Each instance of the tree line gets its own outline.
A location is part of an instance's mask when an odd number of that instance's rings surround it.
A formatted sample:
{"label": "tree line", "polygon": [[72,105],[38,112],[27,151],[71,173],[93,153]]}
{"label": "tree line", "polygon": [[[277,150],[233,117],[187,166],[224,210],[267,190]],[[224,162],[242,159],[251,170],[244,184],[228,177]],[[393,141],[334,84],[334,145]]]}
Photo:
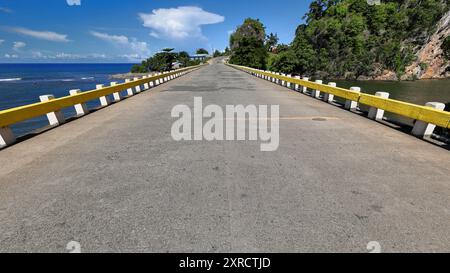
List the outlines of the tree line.
{"label": "tree line", "polygon": [[[305,22],[297,27],[294,40],[288,45],[278,44],[278,38],[275,33],[267,35],[263,23],[257,19],[247,18],[230,37],[231,63],[291,74],[305,74],[339,78],[356,79],[360,76],[377,74],[385,70],[394,71],[399,77],[405,72],[405,68],[415,60],[414,50],[425,43],[430,34],[436,30],[436,24],[449,9],[449,0],[383,0],[380,5],[368,5],[367,0],[317,0],[311,2],[308,13],[303,17]],[[443,55],[450,60],[450,40],[448,36],[442,45]]]}

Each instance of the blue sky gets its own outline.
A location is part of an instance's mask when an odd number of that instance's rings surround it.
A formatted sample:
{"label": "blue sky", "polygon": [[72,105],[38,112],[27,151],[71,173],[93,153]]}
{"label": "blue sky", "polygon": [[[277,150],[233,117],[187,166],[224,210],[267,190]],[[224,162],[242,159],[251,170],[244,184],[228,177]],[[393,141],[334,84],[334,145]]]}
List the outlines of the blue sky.
{"label": "blue sky", "polygon": [[301,23],[310,1],[286,0],[281,2],[270,0],[192,0],[80,0],[0,0],[0,63],[35,62],[137,62],[166,47],[170,47],[191,52],[200,47],[223,50],[228,44],[229,33],[235,29],[246,17],[259,18],[266,25],[268,33],[272,32],[277,33],[283,43],[292,42],[296,27]]}

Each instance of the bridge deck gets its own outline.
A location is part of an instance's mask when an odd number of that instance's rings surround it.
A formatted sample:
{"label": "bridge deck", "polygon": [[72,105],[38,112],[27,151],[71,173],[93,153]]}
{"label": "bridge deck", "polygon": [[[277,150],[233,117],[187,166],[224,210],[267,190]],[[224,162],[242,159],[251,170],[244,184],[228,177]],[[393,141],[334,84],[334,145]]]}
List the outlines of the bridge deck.
{"label": "bridge deck", "polygon": [[[450,251],[450,155],[448,151],[344,110],[266,82],[221,64],[213,64],[169,83],[13,146],[0,152],[0,251],[65,251],[66,244],[73,240],[80,242],[83,251],[136,251],[165,252],[203,251],[214,252],[269,251],[273,252],[346,251],[366,252],[367,242],[379,241],[384,251]],[[280,125],[280,148],[276,152],[262,153],[258,142],[173,142],[170,132],[173,121],[170,115],[171,108],[180,103],[193,105],[193,96],[203,96],[203,104],[279,104],[282,118]],[[314,121],[311,117],[331,117],[326,121]]]}

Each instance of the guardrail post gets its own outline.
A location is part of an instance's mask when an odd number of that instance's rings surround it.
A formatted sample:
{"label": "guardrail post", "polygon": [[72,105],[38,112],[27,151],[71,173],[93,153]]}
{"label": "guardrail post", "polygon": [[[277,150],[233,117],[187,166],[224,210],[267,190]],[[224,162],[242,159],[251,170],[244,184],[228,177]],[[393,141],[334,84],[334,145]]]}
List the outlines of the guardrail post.
{"label": "guardrail post", "polygon": [[[121,101],[121,97],[119,92],[115,92],[114,94],[113,92],[113,96],[114,102],[119,102]],[[111,81],[110,86],[116,86],[117,84],[117,82],[112,82]]]}
{"label": "guardrail post", "polygon": [[[334,95],[333,94],[325,93],[324,92],[323,101],[330,103],[333,103],[334,99]],[[328,85],[332,87],[336,87],[338,85],[334,82],[329,82]]]}
{"label": "guardrail post", "polygon": [[[144,84],[144,90],[146,90],[150,89],[149,84],[150,83],[146,82]],[[149,77],[147,76],[143,76],[144,79],[147,79]]]}
{"label": "guardrail post", "polygon": [[[320,98],[320,90],[312,90],[311,96],[315,98]],[[324,83],[323,82],[322,80],[316,80],[315,83],[320,84]]]}
{"label": "guardrail post", "polygon": [[[127,90],[127,94],[129,97],[134,96],[134,93],[133,88],[128,88]],[[131,81],[131,79],[125,79],[125,83],[130,83]]]}
{"label": "guardrail post", "polygon": [[[286,85],[286,81],[282,80],[281,83],[282,86],[285,86]],[[285,77],[287,75],[285,73],[281,73],[281,76]]]}
{"label": "guardrail post", "polygon": [[[300,89],[300,88],[299,84],[296,83],[294,87],[295,91],[297,91],[297,93]],[[295,79],[300,80],[300,76],[295,76]]]}
{"label": "guardrail post", "polygon": [[[289,81],[287,81],[287,88],[291,89],[291,82]],[[292,78],[292,75],[290,74],[288,74],[287,77]]]}
{"label": "guardrail post", "polygon": [[[303,86],[302,93],[305,93],[306,95],[307,91],[307,87],[305,86]],[[309,81],[309,78],[307,77],[303,77],[303,81]]]}
{"label": "guardrail post", "polygon": [[[140,85],[136,85],[135,87],[135,91],[136,93],[140,93],[141,91],[141,86]],[[136,77],[135,76],[134,81],[138,81],[139,79],[140,78]]]}
{"label": "guardrail post", "polygon": [[[99,98],[101,106],[105,107],[111,104],[109,97],[105,96]],[[96,87],[97,90],[104,88],[104,85],[102,84],[97,84]]]}
{"label": "guardrail post", "polygon": [[[85,103],[81,103],[81,104],[74,105],[74,106],[77,116],[83,116],[89,113],[89,111],[86,104]],[[79,89],[74,89],[69,91],[69,94],[72,96],[82,93],[83,92]]]}
{"label": "guardrail post", "polygon": [[[412,131],[412,134],[417,137],[421,138],[432,135],[436,127],[436,125],[424,122],[424,121],[417,120]],[[445,109],[445,104],[437,102],[429,102],[424,106],[429,107],[441,111]]]}
{"label": "guardrail post", "polygon": [[[383,109],[379,109],[375,107],[370,107],[368,114],[368,118],[370,119],[377,120],[383,120],[384,115],[385,111]],[[377,92],[375,95],[375,96],[387,99],[389,98],[390,94],[386,92]]]}
{"label": "guardrail post", "polygon": [[[357,108],[358,104],[356,101],[348,100],[346,100],[344,108],[348,110],[353,110]],[[352,87],[349,89],[355,92],[359,93],[361,92],[361,88],[359,87]]]}
{"label": "guardrail post", "polygon": [[16,142],[16,138],[13,133],[11,129],[8,127],[0,127],[0,148],[3,148],[12,144]]}
{"label": "guardrail post", "polygon": [[[54,125],[60,125],[66,122],[63,114],[61,111],[54,111],[56,112],[51,112],[46,115],[49,121],[49,124],[53,126]],[[43,95],[39,97],[41,102],[43,102],[50,101],[55,99],[54,95]]]}

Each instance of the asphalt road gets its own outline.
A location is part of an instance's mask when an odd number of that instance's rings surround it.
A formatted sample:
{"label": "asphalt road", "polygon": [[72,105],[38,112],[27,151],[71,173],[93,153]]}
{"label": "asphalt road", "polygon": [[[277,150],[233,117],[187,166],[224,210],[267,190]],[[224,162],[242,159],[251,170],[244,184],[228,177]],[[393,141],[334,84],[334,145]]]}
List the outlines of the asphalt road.
{"label": "asphalt road", "polygon": [[[0,151],[0,252],[67,252],[66,246],[69,241],[79,241],[82,252],[367,252],[367,244],[372,241],[379,242],[383,252],[419,252],[450,251],[450,152],[399,131],[315,99],[296,93],[220,64],[213,64],[139,95]],[[274,152],[261,152],[259,141],[208,141],[176,142],[171,138],[171,109],[178,104],[193,105],[194,96],[202,96],[204,104],[280,105],[280,148]]]}

